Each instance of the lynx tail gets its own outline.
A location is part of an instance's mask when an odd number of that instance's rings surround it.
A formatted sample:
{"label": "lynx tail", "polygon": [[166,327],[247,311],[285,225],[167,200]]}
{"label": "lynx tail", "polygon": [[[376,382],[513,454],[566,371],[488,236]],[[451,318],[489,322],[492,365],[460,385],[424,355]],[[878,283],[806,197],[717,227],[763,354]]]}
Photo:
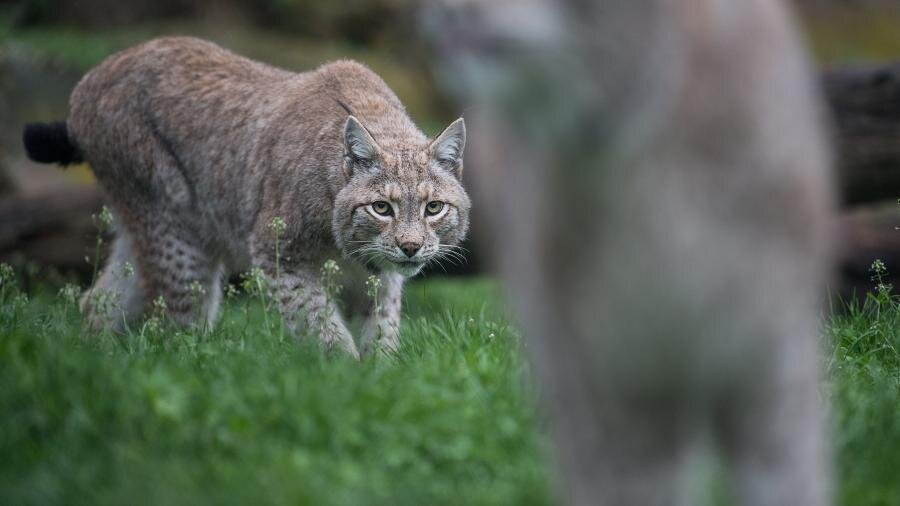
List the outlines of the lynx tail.
{"label": "lynx tail", "polygon": [[82,155],[78,148],[69,137],[65,121],[51,123],[33,123],[25,125],[23,133],[23,143],[28,157],[34,161],[44,163],[58,163],[63,166],[79,163],[83,161]]}

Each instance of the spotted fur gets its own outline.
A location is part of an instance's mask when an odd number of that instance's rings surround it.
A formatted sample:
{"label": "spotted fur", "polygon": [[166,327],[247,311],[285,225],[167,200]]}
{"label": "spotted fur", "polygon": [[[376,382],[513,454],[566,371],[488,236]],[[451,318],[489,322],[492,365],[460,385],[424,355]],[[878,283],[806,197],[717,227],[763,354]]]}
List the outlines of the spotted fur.
{"label": "spotted fur", "polygon": [[[177,37],[156,39],[111,56],[88,73],[72,92],[67,136],[91,166],[118,222],[115,249],[95,287],[122,291],[124,318],[112,318],[84,299],[90,320],[97,325],[133,320],[146,312],[151,301],[163,296],[170,315],[178,322],[215,321],[223,276],[258,267],[266,274],[286,321],[297,334],[317,333],[327,347],[338,347],[357,357],[357,348],[338,309],[322,287],[320,271],[325,259],[341,257],[346,271],[358,273],[355,284],[372,273],[381,278],[378,304],[365,327],[363,347],[368,349],[377,337],[388,348],[396,347],[403,280],[419,271],[425,263],[453,253],[468,229],[469,199],[460,182],[466,128],[460,118],[435,140],[428,139],[411,121],[399,99],[375,73],[357,62],[338,61],[304,73],[293,73],[246,59],[204,40]],[[367,210],[374,201],[389,201],[397,213],[389,220],[380,219]],[[429,199],[443,202],[448,210],[437,220],[420,212]],[[287,224],[279,239],[280,255],[276,266],[276,236],[270,224],[276,217]],[[128,281],[115,274],[126,261],[134,265],[136,274]],[[412,258],[400,248],[405,243],[408,251],[418,246]]]}

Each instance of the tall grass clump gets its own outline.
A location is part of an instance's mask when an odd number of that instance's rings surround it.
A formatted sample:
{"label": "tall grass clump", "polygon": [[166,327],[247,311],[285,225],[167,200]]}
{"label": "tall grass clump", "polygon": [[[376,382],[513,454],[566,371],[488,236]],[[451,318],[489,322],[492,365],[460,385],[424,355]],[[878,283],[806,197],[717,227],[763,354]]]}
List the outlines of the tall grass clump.
{"label": "tall grass clump", "polygon": [[874,289],[861,300],[855,297],[835,309],[826,326],[827,350],[826,362],[827,376],[827,392],[831,401],[838,487],[840,503],[850,505],[889,505],[900,504],[900,387],[900,298],[887,281],[887,268],[881,260],[876,260],[870,268]]}

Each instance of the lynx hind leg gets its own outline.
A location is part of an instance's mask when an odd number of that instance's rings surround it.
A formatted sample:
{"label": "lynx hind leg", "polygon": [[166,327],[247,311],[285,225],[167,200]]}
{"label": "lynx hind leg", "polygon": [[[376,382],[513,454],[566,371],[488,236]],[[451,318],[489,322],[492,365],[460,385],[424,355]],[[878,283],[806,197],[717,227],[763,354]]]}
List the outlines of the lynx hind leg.
{"label": "lynx hind leg", "polygon": [[192,242],[168,231],[162,224],[144,236],[139,246],[143,285],[147,301],[153,303],[160,298],[165,305],[165,314],[176,323],[182,325],[200,325],[210,329],[216,320],[221,299],[222,281],[224,274],[224,265],[220,260],[210,255]]}
{"label": "lynx hind leg", "polygon": [[113,242],[111,253],[94,284],[82,295],[80,306],[85,317],[88,328],[94,331],[108,329],[117,332],[124,330],[125,325],[134,321],[143,314],[145,303],[145,299],[142,293],[140,275],[129,238],[125,232],[120,230]]}

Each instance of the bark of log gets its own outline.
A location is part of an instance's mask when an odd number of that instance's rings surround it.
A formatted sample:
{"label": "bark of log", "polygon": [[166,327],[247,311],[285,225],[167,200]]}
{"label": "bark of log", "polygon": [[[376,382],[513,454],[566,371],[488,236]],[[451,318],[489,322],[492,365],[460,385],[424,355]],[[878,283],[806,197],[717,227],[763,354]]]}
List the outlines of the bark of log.
{"label": "bark of log", "polygon": [[824,91],[834,117],[841,193],[845,204],[849,205],[889,199],[894,200],[900,197],[900,61],[887,64],[844,67],[825,71],[823,75]]}
{"label": "bark of log", "polygon": [[0,261],[16,264],[31,263],[44,267],[53,267],[60,270],[88,276],[91,266],[84,261],[85,254],[92,254],[96,231],[90,217],[100,209],[100,193],[95,187],[64,187],[45,191],[35,195],[6,197],[0,201]]}
{"label": "bark of log", "polygon": [[881,259],[887,267],[889,275],[883,280],[900,289],[900,229],[900,208],[894,203],[869,206],[861,206],[843,213],[838,220],[839,267],[836,283],[832,288],[837,291],[844,300],[863,296],[874,288],[870,267],[875,259]]}
{"label": "bark of log", "polygon": [[13,194],[16,189],[13,180],[7,171],[5,166],[0,160],[0,198],[2,198]]}

